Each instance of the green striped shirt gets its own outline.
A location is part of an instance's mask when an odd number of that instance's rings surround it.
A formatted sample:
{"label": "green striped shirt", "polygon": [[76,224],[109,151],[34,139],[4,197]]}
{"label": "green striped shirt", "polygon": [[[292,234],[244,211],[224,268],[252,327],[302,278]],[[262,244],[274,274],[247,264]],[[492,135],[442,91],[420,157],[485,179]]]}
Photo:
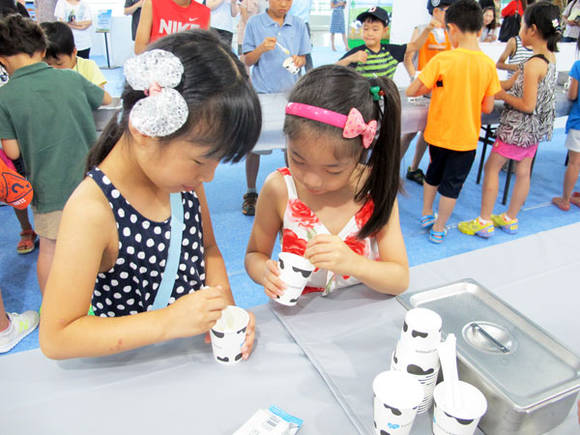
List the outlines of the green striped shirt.
{"label": "green striped shirt", "polygon": [[374,52],[364,45],[354,48],[345,54],[343,58],[351,55],[361,50],[365,50],[368,54],[367,63],[352,63],[348,66],[353,68],[363,76],[369,78],[383,76],[390,78],[394,76],[398,64],[403,61],[406,50],[406,44],[402,45],[390,44],[381,44],[381,48],[378,52]]}

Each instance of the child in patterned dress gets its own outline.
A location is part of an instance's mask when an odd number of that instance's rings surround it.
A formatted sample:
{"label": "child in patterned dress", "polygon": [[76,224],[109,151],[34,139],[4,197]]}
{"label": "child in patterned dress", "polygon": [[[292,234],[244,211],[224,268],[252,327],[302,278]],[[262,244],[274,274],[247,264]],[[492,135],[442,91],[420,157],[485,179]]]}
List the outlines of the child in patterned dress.
{"label": "child in patterned dress", "polygon": [[[122,96],[123,107],[118,117],[112,119],[89,155],[87,166],[88,175],[74,192],[65,207],[54,259],[43,303],[40,337],[41,350],[49,357],[57,359],[108,355],[167,340],[206,333],[217,321],[225,307],[234,303],[224,263],[213,233],[203,183],[211,181],[219,161],[239,161],[256,143],[261,125],[260,105],[243,66],[229,48],[210,31],[187,31],[168,36],[149,46],[146,52],[128,61],[123,68],[128,81]],[[153,309],[165,270],[172,235],[170,193],[178,193],[183,207],[183,228],[175,277],[170,280],[171,294],[156,303],[165,307]],[[254,337],[254,319],[252,314],[242,353],[246,359],[251,351]],[[89,305],[95,316],[87,315]]]}
{"label": "child in patterned dress", "polygon": [[247,249],[245,263],[247,272],[253,280],[264,287],[266,295],[272,298],[284,294],[285,284],[280,280],[277,262],[270,258],[278,233],[282,232],[282,251],[302,255],[317,268],[310,277],[305,292],[318,291],[328,292],[360,282],[380,293],[399,294],[407,288],[409,280],[408,260],[401,231],[396,197],[399,188],[400,98],[396,85],[386,77],[367,79],[348,67],[330,65],[314,69],[301,78],[290,95],[286,109],[284,132],[287,138],[288,167],[269,174],[258,200],[256,216]]}

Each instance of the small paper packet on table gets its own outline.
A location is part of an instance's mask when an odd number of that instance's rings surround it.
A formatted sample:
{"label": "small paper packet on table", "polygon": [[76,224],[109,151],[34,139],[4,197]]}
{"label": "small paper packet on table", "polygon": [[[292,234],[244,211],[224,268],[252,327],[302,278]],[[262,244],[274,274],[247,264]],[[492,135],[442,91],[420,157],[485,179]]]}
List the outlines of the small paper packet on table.
{"label": "small paper packet on table", "polygon": [[295,435],[303,424],[303,420],[293,416],[272,405],[269,409],[260,409],[240,428],[232,435]]}

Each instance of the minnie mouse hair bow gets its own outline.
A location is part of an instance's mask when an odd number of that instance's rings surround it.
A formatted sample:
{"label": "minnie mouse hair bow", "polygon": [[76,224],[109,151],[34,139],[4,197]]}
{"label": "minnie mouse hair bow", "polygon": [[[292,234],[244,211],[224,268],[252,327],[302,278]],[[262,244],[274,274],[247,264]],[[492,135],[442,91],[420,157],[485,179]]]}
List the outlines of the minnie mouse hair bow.
{"label": "minnie mouse hair bow", "polygon": [[150,137],[165,137],[177,131],[185,124],[189,113],[187,103],[181,94],[175,88],[181,81],[184,68],[179,58],[170,52],[158,49],[154,49],[143,53],[127,60],[124,66],[124,73],[128,84],[135,90],[143,91],[147,97],[138,101],[131,110],[129,118],[132,125],[141,133]]}
{"label": "minnie mouse hair bow", "polygon": [[368,124],[366,124],[362,115],[354,106],[350,111],[347,117],[346,123],[343,130],[343,137],[348,138],[354,138],[361,135],[362,140],[362,144],[365,149],[369,148],[375,138],[378,124],[376,120],[371,120]]}

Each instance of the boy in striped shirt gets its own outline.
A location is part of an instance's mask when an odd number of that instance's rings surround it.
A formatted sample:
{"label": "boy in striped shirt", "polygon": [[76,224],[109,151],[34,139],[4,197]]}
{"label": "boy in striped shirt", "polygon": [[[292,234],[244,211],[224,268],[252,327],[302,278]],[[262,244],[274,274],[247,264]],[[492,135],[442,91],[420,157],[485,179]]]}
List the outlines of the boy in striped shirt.
{"label": "boy in striped shirt", "polygon": [[365,44],[354,48],[345,54],[336,64],[351,67],[365,77],[370,78],[382,76],[393,77],[399,63],[403,63],[412,80],[416,72],[412,60],[416,52],[425,42],[430,30],[422,32],[418,39],[407,44],[382,44],[381,41],[390,22],[387,11],[379,7],[372,7],[357,16],[357,20],[362,23],[362,37]]}

